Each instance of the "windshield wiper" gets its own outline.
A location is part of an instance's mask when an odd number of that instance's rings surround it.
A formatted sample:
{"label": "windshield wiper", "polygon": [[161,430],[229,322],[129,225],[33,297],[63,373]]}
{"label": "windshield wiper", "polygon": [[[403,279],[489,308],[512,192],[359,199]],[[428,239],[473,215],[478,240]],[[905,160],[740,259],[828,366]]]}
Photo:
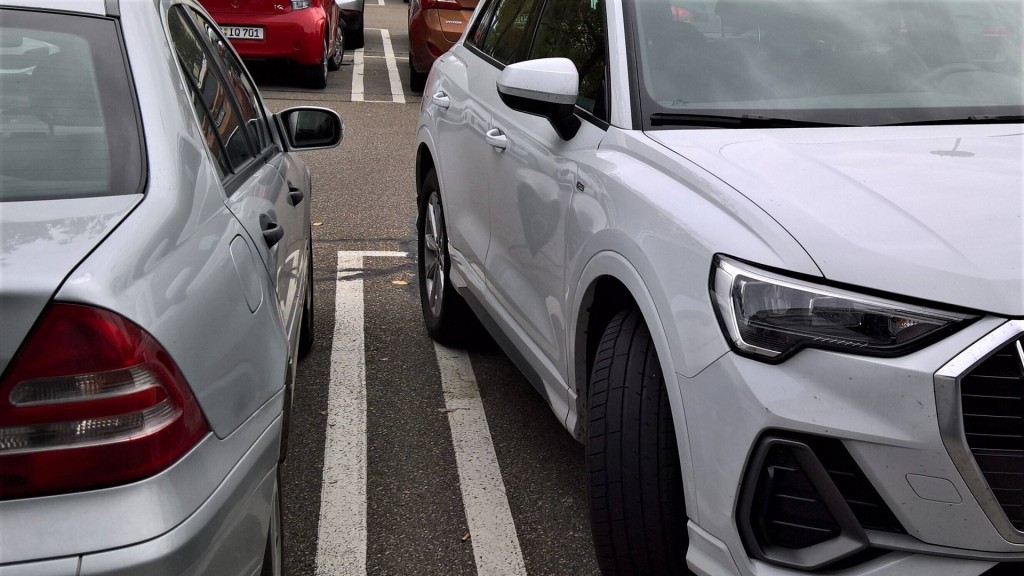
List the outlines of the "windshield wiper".
{"label": "windshield wiper", "polygon": [[917,126],[940,125],[965,125],[988,124],[1019,123],[1024,122],[1024,116],[1020,115],[974,115],[966,117],[939,119],[887,124],[882,126]]}
{"label": "windshield wiper", "polygon": [[848,127],[852,125],[770,117],[751,114],[745,114],[736,116],[681,113],[655,113],[650,116],[651,126],[693,126],[743,129],[748,128],[792,128],[815,127]]}

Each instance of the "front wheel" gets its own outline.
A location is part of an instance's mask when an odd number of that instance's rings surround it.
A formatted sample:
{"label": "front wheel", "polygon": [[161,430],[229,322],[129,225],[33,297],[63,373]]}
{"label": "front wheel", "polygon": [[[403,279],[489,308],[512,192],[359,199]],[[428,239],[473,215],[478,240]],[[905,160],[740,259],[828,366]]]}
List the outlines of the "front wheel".
{"label": "front wheel", "polygon": [[280,576],[284,573],[282,567],[283,547],[283,528],[280,493],[281,485],[280,468],[275,478],[275,484],[271,507],[270,523],[265,550],[264,558],[260,576]]}
{"label": "front wheel", "polygon": [[465,302],[456,292],[450,282],[450,265],[448,241],[444,211],[436,172],[432,168],[425,179],[421,189],[421,198],[417,226],[418,248],[418,282],[423,316],[428,331],[433,339],[443,344],[459,344],[460,334],[465,332],[469,312]]}
{"label": "front wheel", "polygon": [[598,561],[604,575],[690,575],[685,559],[688,542],[686,527],[687,522],[676,439],[663,373],[648,329],[638,310],[626,310],[616,315],[604,331],[594,362],[589,386],[586,440],[586,460],[592,529]]}

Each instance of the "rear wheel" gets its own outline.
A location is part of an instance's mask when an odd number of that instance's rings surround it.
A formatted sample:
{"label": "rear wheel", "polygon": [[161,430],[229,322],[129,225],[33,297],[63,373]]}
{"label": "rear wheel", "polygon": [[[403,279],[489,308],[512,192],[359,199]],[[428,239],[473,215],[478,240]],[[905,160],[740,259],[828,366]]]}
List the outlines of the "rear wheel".
{"label": "rear wheel", "polygon": [[604,575],[666,575],[689,574],[685,559],[687,547],[686,516],[676,439],[663,373],[649,332],[638,310],[626,310],[616,315],[605,329],[595,358],[588,395],[586,457],[592,530],[599,564]]}
{"label": "rear wheel", "polygon": [[323,44],[321,59],[319,63],[314,65],[306,66],[302,69],[303,79],[303,84],[310,88],[321,89],[326,87],[329,62],[328,43],[328,39],[325,33]]}
{"label": "rear wheel", "polygon": [[346,40],[344,30],[344,23],[340,21],[336,27],[335,34],[334,49],[328,61],[328,67],[331,72],[340,69],[343,61],[345,45]]}
{"label": "rear wheel", "polygon": [[448,241],[444,212],[438,180],[435,172],[432,168],[425,179],[421,189],[421,198],[417,229],[418,245],[418,280],[422,311],[428,332],[437,341],[443,344],[460,344],[460,333],[466,333],[469,311],[464,300],[456,292],[450,282],[450,265]]}
{"label": "rear wheel", "polygon": [[262,576],[280,576],[284,573],[282,569],[283,545],[283,529],[280,492],[281,484],[279,467],[275,480],[275,484],[271,508],[271,515],[263,564],[260,574]]}
{"label": "rear wheel", "polygon": [[425,87],[428,74],[418,72],[413,65],[413,61],[411,51],[409,57],[410,83],[410,91],[422,93]]}

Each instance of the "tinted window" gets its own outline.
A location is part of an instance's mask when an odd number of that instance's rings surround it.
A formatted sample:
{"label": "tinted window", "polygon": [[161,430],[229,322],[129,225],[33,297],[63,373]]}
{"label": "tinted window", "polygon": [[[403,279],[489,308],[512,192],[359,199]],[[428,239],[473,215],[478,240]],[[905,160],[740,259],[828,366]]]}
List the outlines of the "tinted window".
{"label": "tinted window", "polygon": [[471,37],[471,44],[503,64],[510,64],[519,60],[524,50],[524,45],[529,39],[529,30],[530,16],[535,4],[534,0],[495,0],[485,11]]}
{"label": "tinted window", "polygon": [[142,184],[143,158],[137,113],[116,23],[112,20],[0,9],[0,170],[0,200],[35,200],[139,193]]}
{"label": "tinted window", "polygon": [[233,52],[228,48],[228,44],[221,36],[216,26],[205,19],[193,10],[189,10],[189,14],[193,19],[198,29],[203,31],[209,40],[209,44],[215,48],[215,58],[223,62],[226,73],[227,84],[235,98],[242,119],[249,132],[251,138],[259,150],[264,150],[273,144],[269,131],[267,121],[263,113],[263,109],[256,91],[252,86],[244,67]]}
{"label": "tinted window", "polygon": [[181,66],[188,78],[194,109],[208,147],[221,168],[222,175],[238,169],[248,162],[253,156],[239,113],[232,103],[230,95],[213,59],[179,10],[172,10],[169,19],[169,28],[173,44]]}
{"label": "tinted window", "polygon": [[534,43],[529,58],[565,57],[573,61],[579,73],[580,83],[577,105],[601,118],[605,117],[606,40],[603,2],[599,0],[550,0],[545,7],[540,19]]}

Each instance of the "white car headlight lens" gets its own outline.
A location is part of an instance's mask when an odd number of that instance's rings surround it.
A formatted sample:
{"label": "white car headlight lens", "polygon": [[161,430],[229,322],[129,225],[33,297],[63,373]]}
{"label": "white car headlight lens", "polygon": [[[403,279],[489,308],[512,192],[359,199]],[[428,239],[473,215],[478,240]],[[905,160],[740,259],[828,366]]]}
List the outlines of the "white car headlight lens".
{"label": "white car headlight lens", "polygon": [[757,269],[720,255],[715,259],[711,290],[717,313],[724,331],[736,350],[744,355],[775,363],[804,347],[814,347],[874,356],[896,356],[918,349],[966,325],[977,316],[926,308],[822,286]]}

